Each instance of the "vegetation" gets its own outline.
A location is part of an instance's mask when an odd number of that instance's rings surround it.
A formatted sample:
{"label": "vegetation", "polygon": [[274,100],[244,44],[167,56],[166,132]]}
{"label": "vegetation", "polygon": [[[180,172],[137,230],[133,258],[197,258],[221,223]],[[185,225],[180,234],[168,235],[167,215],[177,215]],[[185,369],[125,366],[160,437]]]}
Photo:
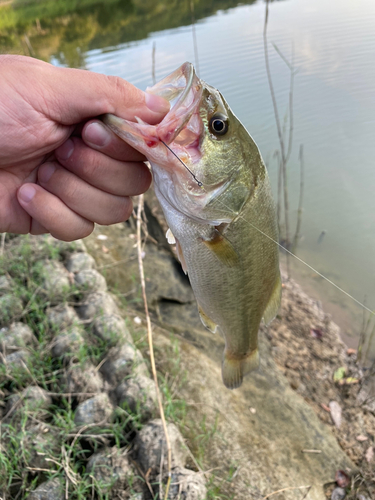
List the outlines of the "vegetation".
{"label": "vegetation", "polygon": [[[74,249],[74,244],[53,244],[50,238],[22,236],[6,240],[5,253],[0,258],[0,278],[5,276],[11,285],[12,294],[22,302],[22,309],[9,310],[7,317],[0,317],[0,328],[8,325],[13,321],[22,321],[32,329],[37,341],[27,346],[28,360],[17,367],[2,362],[7,352],[0,353],[0,393],[4,402],[0,411],[0,497],[14,499],[24,498],[43,481],[55,478],[69,484],[69,499],[86,499],[95,492],[95,499],[110,499],[110,484],[104,480],[99,482],[87,469],[88,459],[103,446],[131,447],[134,437],[144,424],[140,407],[133,411],[126,407],[117,407],[113,419],[103,425],[90,425],[89,434],[76,424],[74,420],[79,400],[76,394],[64,393],[66,372],[72,365],[85,367],[88,362],[98,367],[108,353],[108,343],[89,336],[74,356],[67,359],[51,356],[51,345],[57,332],[48,321],[47,312],[50,301],[43,291],[44,276],[42,263],[45,259],[62,260],[66,252]],[[180,371],[180,352],[178,340],[172,339],[170,347],[157,353],[160,389],[163,395],[167,420],[175,423],[181,430],[189,428],[189,445],[193,452],[190,465],[193,469],[204,467],[204,448],[216,432],[216,426],[211,428],[204,419],[197,424],[190,419],[187,402],[178,398],[179,387],[185,382],[186,374]],[[47,405],[27,398],[24,391],[35,386],[45,390],[52,399]],[[214,475],[210,475],[208,499],[215,500],[224,498],[221,493],[220,480]],[[67,304],[75,305],[83,295],[72,285],[63,299]],[[134,336],[137,347],[145,351],[147,347],[144,341],[145,333],[142,326],[135,328]],[[132,491],[132,484],[144,480],[141,475],[128,480],[128,491]]]}
{"label": "vegetation", "polygon": [[[106,2],[97,0],[17,0],[10,4],[0,5],[0,53],[15,53],[29,55],[48,61],[53,58],[61,64],[71,67],[85,67],[86,52],[91,49],[112,47],[117,45],[147,38],[149,33],[191,24],[191,12],[190,3],[174,0],[170,2],[145,0],[107,0]],[[196,20],[213,14],[218,10],[236,6],[239,2],[235,0],[203,0],[195,2],[194,14]],[[249,0],[243,3],[253,3],[255,0]]]}

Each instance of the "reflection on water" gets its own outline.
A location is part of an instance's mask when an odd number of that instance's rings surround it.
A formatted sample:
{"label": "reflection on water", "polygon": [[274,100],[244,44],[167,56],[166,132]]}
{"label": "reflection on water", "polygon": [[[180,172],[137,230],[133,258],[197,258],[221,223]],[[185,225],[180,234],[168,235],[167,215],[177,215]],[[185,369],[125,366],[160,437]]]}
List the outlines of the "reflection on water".
{"label": "reflection on water", "polygon": [[[295,82],[294,101],[294,146],[288,171],[292,221],[295,225],[299,188],[298,148],[304,144],[306,171],[304,209],[299,256],[361,301],[365,300],[370,307],[375,308],[375,214],[374,209],[375,159],[375,101],[374,97],[375,61],[375,3],[371,0],[290,0],[270,3],[268,38],[289,58],[294,51],[294,63],[298,71]],[[62,65],[80,67],[108,74],[118,74],[143,89],[151,83],[151,63],[152,45],[156,43],[156,78],[160,78],[173,70],[186,60],[194,61],[194,53],[189,2],[157,2],[149,0],[105,1],[86,0],[79,2],[49,0],[41,2],[14,2],[1,8],[0,25],[0,50],[4,52],[25,53]],[[277,174],[273,154],[278,145],[272,106],[265,71],[262,37],[265,7],[263,2],[246,2],[207,0],[195,2],[196,29],[201,77],[221,90],[235,112],[244,123],[257,142],[268,164],[272,183],[276,188]],[[346,334],[357,334],[362,321],[362,311],[356,305],[300,264],[294,266],[293,273],[308,291],[324,302]],[[289,85],[289,70],[270,45],[270,59],[276,94],[282,117],[287,111]]]}

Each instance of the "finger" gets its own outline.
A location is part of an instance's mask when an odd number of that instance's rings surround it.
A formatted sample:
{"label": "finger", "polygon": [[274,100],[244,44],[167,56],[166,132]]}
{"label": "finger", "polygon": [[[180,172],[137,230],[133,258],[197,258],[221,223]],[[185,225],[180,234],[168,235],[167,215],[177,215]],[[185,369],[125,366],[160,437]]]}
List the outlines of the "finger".
{"label": "finger", "polygon": [[80,216],[67,207],[61,200],[41,187],[35,184],[24,184],[18,191],[17,195],[19,203],[23,208],[39,225],[38,228],[43,227],[53,236],[58,239],[65,241],[71,241],[88,236],[93,230],[94,224]]}
{"label": "finger", "polygon": [[86,144],[95,149],[100,151],[113,158],[118,160],[135,161],[145,161],[146,157],[121,139],[100,121],[94,120],[89,122],[83,127],[82,134],[82,138]]}
{"label": "finger", "polygon": [[62,167],[57,162],[44,164],[39,168],[38,177],[38,182],[41,186],[60,199],[72,210],[85,219],[104,225],[108,225],[124,221],[128,219],[132,212],[132,202],[129,197],[112,195],[97,188],[91,185]]}
{"label": "finger", "polygon": [[[136,115],[150,124],[158,123],[169,110],[169,102],[158,96],[145,93],[128,82],[119,77],[103,75],[85,70],[66,68],[60,68],[33,58],[21,56],[17,56],[22,65],[22,74],[28,74],[27,86],[39,89],[41,80],[43,84],[43,99],[40,105],[45,107],[39,110],[54,121],[67,125],[75,124],[85,119],[107,113],[111,113],[133,121]],[[12,56],[15,62],[16,56]],[[65,105],[69,100],[69,106]]]}
{"label": "finger", "polygon": [[[94,150],[84,144],[83,141],[77,138],[71,138],[55,152],[60,164],[83,180],[102,191],[119,196],[133,196],[143,193],[149,188],[152,178],[151,174],[147,166],[142,162],[129,162],[119,161],[109,157],[102,153]],[[52,184],[56,182],[55,177],[50,179],[49,186],[45,185],[46,189],[53,189]]]}
{"label": "finger", "polygon": [[49,232],[49,231],[36,220],[35,219],[31,219],[31,223],[30,234],[37,235],[45,234]]}

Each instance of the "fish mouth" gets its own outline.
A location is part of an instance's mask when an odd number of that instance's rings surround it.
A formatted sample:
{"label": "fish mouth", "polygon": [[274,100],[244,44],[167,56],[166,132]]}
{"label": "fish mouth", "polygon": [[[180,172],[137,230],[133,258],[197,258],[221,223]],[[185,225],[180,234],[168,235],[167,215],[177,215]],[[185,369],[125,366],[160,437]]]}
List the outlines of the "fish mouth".
{"label": "fish mouth", "polygon": [[[199,105],[203,91],[203,85],[197,76],[193,65],[186,61],[182,66],[153,86],[146,89],[146,92],[160,96],[171,102],[171,108],[169,112],[157,127],[157,135],[159,139],[167,144],[171,144],[176,139],[199,109]],[[185,146],[195,142],[201,131],[198,121],[194,120],[197,122],[191,125],[179,139],[178,144]]]}
{"label": "fish mouth", "polygon": [[[150,125],[137,118],[137,122],[133,122],[108,114],[101,116],[104,123],[120,137],[145,155],[150,161],[169,171],[180,174],[185,178],[189,168],[187,164],[191,167],[198,163],[201,158],[200,143],[203,130],[203,123],[200,114],[200,104],[205,84],[197,77],[192,63],[186,62],[175,71],[153,86],[148,88],[146,92],[163,97],[171,103],[171,109],[158,125]],[[191,170],[189,175],[195,178]],[[182,171],[181,165],[185,167]]]}

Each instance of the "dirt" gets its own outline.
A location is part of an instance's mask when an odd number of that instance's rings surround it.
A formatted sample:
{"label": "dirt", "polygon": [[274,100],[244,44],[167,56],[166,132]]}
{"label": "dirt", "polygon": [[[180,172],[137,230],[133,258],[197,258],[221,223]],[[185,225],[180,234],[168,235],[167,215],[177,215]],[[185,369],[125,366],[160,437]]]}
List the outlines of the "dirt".
{"label": "dirt", "polygon": [[[356,350],[348,348],[340,338],[340,329],[324,311],[322,305],[305,294],[299,285],[283,273],[283,298],[280,310],[276,318],[268,327],[262,325],[260,334],[266,338],[271,347],[271,354],[276,364],[288,381],[291,388],[301,396],[323,423],[329,426],[342,449],[358,467],[359,473],[351,481],[357,485],[351,492],[357,492],[359,486],[363,483],[365,494],[364,498],[375,498],[375,478],[373,472],[375,461],[371,454],[375,446],[375,408],[370,411],[366,405],[360,404],[359,394],[368,381],[358,363]],[[183,319],[190,327],[179,329],[178,324],[181,320],[181,307],[175,303],[163,300],[157,307],[159,320],[172,326],[187,340],[205,351],[213,359],[217,358],[222,347],[211,344],[211,336],[197,336],[199,320],[196,316],[195,304],[182,306],[187,310]],[[152,192],[148,192],[146,211],[150,239],[160,251],[171,250],[166,243],[164,235],[167,228],[164,218]],[[335,407],[341,410],[341,424],[334,423],[333,412]],[[332,487],[326,490],[329,498],[335,483],[332,477]],[[102,264],[111,259],[106,247],[106,254]],[[346,498],[356,498],[353,493]],[[114,240],[112,245],[118,246]],[[95,254],[98,259],[98,250]],[[177,317],[175,322],[173,314]]]}
{"label": "dirt", "polygon": [[[367,479],[374,480],[374,458],[370,462],[367,457],[371,457],[371,447],[374,451],[375,425],[375,414],[360,404],[359,394],[368,381],[357,361],[357,351],[346,346],[340,338],[340,329],[331,320],[330,315],[324,313],[322,306],[304,293],[300,286],[283,273],[283,296],[282,305],[278,315],[268,328],[262,328],[272,347],[271,352],[276,363],[288,380],[291,387],[301,395],[323,422],[330,426],[340,446],[359,468]],[[334,400],[341,409],[341,425],[334,424],[329,406]],[[334,381],[334,374],[338,376],[341,367],[341,379]],[[372,489],[372,498],[375,498],[374,483]]]}

